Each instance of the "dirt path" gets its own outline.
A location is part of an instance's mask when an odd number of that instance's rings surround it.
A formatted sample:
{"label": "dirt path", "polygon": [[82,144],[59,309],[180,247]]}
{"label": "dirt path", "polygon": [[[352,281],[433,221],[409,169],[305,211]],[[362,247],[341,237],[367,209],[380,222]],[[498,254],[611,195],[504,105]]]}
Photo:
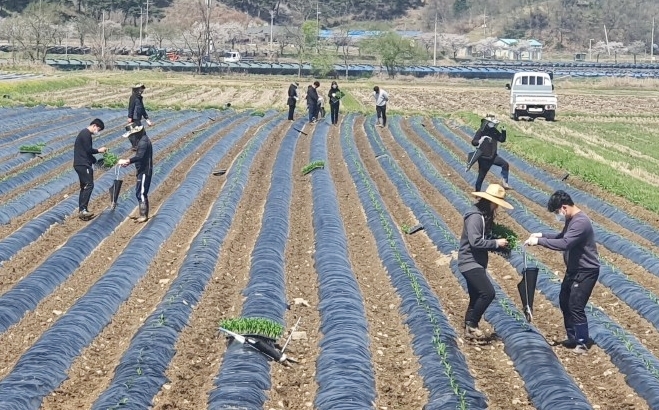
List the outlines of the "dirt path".
{"label": "dirt path", "polygon": [[[401,300],[393,286],[379,256],[375,239],[367,223],[363,209],[359,206],[360,200],[342,154],[339,127],[330,132],[328,148],[330,168],[338,196],[339,205],[348,241],[351,263],[363,297],[368,322],[372,356],[376,377],[376,389],[378,393],[376,409],[420,409],[428,400],[428,393],[419,374],[420,363],[412,348],[412,336],[409,329],[405,324],[406,318],[400,313]],[[356,123],[355,130],[360,126]]]}
{"label": "dirt path", "polygon": [[[299,134],[293,164],[293,185],[291,202],[288,240],[285,254],[286,294],[290,307],[285,316],[288,330],[301,318],[297,331],[306,331],[307,339],[291,341],[287,349],[291,356],[302,362],[290,369],[277,364],[271,364],[272,387],[269,399],[263,408],[282,408],[292,410],[310,409],[313,404],[318,384],[313,376],[316,372],[316,362],[319,354],[320,326],[318,283],[318,275],[314,266],[315,241],[312,217],[313,200],[311,194],[311,175],[303,176],[300,171],[308,163],[313,127],[308,125],[301,130],[309,135]],[[309,304],[295,304],[295,298],[301,298]]]}
{"label": "dirt path", "polygon": [[[558,347],[553,349],[567,371],[575,380],[591,402],[603,409],[647,409],[647,405],[625,382],[624,377],[617,369],[607,354],[595,346],[586,357],[578,357],[566,349]],[[565,337],[561,312],[542,294],[537,293],[534,312],[534,324],[549,339],[563,340]],[[520,276],[505,259],[491,254],[489,269],[493,277],[506,293],[516,301],[518,292],[516,286]],[[427,183],[419,182],[419,189],[427,203],[431,204],[437,213],[442,216],[456,236],[462,231],[462,218],[455,208],[441,203],[435,205],[436,198],[441,196],[436,189]],[[436,154],[414,133],[403,125],[403,130],[409,139],[420,148],[441,174],[465,192],[471,192],[472,188],[464,180],[455,177],[455,172],[444,164],[443,160]],[[557,253],[548,253],[542,260],[558,267],[562,262],[562,256]],[[522,228],[507,215],[503,213],[499,220],[516,231],[525,232]]]}
{"label": "dirt path", "polygon": [[254,246],[261,227],[263,212],[275,158],[271,153],[276,152],[290,124],[284,123],[275,130],[258,153],[251,168],[250,175],[227,237],[224,242],[213,278],[207,286],[186,327],[181,333],[175,347],[176,353],[165,375],[170,381],[157,395],[154,400],[154,409],[197,409],[206,408],[208,396],[213,387],[213,378],[218,372],[226,346],[224,339],[218,333],[219,322],[225,318],[237,316],[241,310],[243,302],[242,292],[249,278],[251,252]]}

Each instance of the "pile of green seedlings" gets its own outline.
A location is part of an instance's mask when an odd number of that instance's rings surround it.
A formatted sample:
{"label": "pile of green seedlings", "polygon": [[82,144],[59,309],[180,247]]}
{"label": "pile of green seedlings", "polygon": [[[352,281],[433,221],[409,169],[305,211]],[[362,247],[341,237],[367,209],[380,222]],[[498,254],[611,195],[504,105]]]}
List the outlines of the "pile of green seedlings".
{"label": "pile of green seedlings", "polygon": [[511,251],[517,247],[519,243],[518,237],[516,233],[506,226],[494,222],[490,236],[492,239],[496,239],[505,238],[508,242],[508,246],[502,249],[498,249],[494,252],[506,257],[510,257]]}
{"label": "pile of green seedlings", "polygon": [[244,318],[236,318],[223,320],[220,324],[220,327],[235,333],[243,335],[252,335],[261,336],[276,340],[283,334],[284,329],[282,325],[266,318]]}
{"label": "pile of green seedlings", "polygon": [[19,151],[22,153],[29,153],[40,154],[42,153],[42,149],[46,146],[46,143],[41,142],[36,144],[30,145],[23,145],[19,147]]}

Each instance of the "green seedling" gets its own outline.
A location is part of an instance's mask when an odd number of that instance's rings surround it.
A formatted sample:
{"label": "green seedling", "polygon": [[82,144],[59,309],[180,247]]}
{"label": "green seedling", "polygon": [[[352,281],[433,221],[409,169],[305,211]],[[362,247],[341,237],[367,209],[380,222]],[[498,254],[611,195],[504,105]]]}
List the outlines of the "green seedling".
{"label": "green seedling", "polygon": [[103,166],[106,167],[110,168],[116,165],[119,159],[117,155],[112,153],[108,151],[106,151],[103,155]]}
{"label": "green seedling", "polygon": [[303,167],[302,172],[303,175],[306,175],[313,171],[313,170],[321,168],[324,168],[325,162],[321,160],[316,160],[312,162]]}
{"label": "green seedling", "polygon": [[254,116],[264,117],[265,116],[265,112],[261,110],[255,110],[249,115]]}
{"label": "green seedling", "polygon": [[508,243],[508,249],[515,249],[518,245],[519,242],[517,234],[509,228],[505,226],[500,224],[494,223],[492,229],[492,237],[497,239],[502,238],[507,239]]}
{"label": "green seedling", "polygon": [[237,318],[233,319],[228,319],[224,320],[220,323],[220,327],[242,335],[255,335],[267,337],[271,339],[278,339],[283,333],[284,327],[278,323],[266,318]]}
{"label": "green seedling", "polygon": [[29,153],[40,154],[42,153],[42,149],[46,146],[46,143],[41,143],[30,145],[23,145],[19,147],[19,152],[22,153]]}

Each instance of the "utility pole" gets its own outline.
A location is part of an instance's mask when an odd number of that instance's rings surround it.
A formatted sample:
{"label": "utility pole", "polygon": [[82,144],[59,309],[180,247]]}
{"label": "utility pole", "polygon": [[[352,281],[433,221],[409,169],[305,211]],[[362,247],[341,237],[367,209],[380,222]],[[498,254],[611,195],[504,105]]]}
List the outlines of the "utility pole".
{"label": "utility pole", "polygon": [[483,26],[482,26],[484,30],[484,36],[488,37],[487,36],[487,28],[486,19],[488,16],[486,14],[486,10],[484,7],[483,14]]}
{"label": "utility pole", "polygon": [[269,51],[269,55],[272,62],[273,56],[273,24],[274,20],[275,12],[274,10],[270,10],[271,21],[270,24],[270,32]]}
{"label": "utility pole", "polygon": [[143,18],[143,11],[141,6],[140,9],[140,23],[139,42],[139,46],[141,50],[142,44],[142,36]]}
{"label": "utility pole", "polygon": [[147,35],[148,30],[149,12],[149,0],[146,0],[146,18],[144,30],[145,34],[145,37],[148,37],[148,33]]}
{"label": "utility pole", "polygon": [[650,63],[651,61],[652,63],[654,59],[653,55],[654,45],[654,33],[655,23],[655,19],[653,16],[652,22],[651,41]]}
{"label": "utility pole", "polygon": [[211,4],[211,0],[207,0],[207,19],[206,23],[207,33],[207,55],[208,61],[210,64],[210,46],[211,42],[210,31],[210,18]]}
{"label": "utility pole", "polygon": [[605,24],[604,27],[605,38],[607,51],[608,56],[610,56],[610,51],[608,39],[608,35]]}
{"label": "utility pole", "polygon": [[437,10],[435,14],[434,27],[434,44],[433,61],[433,65],[436,66],[437,64],[437,60],[436,56],[437,50]]}
{"label": "utility pole", "polygon": [[594,39],[589,39],[589,61],[592,61],[592,41],[594,41]]}
{"label": "utility pole", "polygon": [[102,27],[101,34],[102,32],[102,37],[101,42],[102,40],[101,47],[101,56],[102,60],[104,60],[104,56],[105,38],[105,26],[104,21],[105,21],[104,17],[105,13],[103,9],[102,14]]}

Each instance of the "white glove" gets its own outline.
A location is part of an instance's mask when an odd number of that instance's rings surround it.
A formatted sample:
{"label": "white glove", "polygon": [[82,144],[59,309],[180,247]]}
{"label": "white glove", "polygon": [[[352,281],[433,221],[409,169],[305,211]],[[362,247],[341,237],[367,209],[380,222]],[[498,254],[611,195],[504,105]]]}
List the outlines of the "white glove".
{"label": "white glove", "polygon": [[147,119],[146,121],[149,126],[153,126],[153,122],[151,120]]}
{"label": "white glove", "polygon": [[532,232],[531,237],[540,238],[542,237],[542,233],[533,233]]}
{"label": "white glove", "polygon": [[480,146],[480,144],[481,144],[488,139],[490,139],[490,137],[486,136],[482,136],[479,140],[478,142]]}
{"label": "white glove", "polygon": [[537,245],[538,244],[538,240],[539,238],[532,235],[524,242],[524,245],[533,246]]}
{"label": "white glove", "polygon": [[332,97],[336,97],[336,93],[332,93],[331,97],[332,95]]}

